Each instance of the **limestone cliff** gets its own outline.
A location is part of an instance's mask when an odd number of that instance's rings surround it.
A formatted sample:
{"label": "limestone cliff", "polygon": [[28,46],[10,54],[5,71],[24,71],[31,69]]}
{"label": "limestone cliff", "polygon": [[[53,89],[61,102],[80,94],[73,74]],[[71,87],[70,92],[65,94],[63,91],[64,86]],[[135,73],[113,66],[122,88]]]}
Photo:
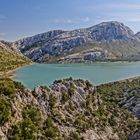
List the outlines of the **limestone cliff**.
{"label": "limestone cliff", "polygon": [[[58,62],[56,61],[62,62],[66,61],[68,62],[72,61],[75,62],[79,61],[82,62],[89,61],[93,61],[100,60],[98,61],[107,60],[139,60],[140,46],[140,41],[138,33],[135,35],[133,31],[122,23],[114,21],[110,22],[104,22],[94,26],[87,28],[74,30],[72,31],[67,31],[57,30],[51,31],[30,37],[25,38],[18,41],[14,42],[14,45],[25,55],[34,61],[39,62]],[[89,56],[89,51],[91,56],[92,57],[87,57],[88,54]],[[73,55],[73,57],[70,56]]]}

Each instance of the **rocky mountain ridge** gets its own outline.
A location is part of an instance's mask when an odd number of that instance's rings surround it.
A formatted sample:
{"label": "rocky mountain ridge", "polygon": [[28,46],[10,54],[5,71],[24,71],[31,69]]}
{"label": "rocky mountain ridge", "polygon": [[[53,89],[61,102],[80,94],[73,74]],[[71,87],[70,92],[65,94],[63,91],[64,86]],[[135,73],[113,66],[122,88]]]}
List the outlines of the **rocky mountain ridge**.
{"label": "rocky mountain ridge", "polygon": [[20,51],[12,42],[0,41],[0,49],[13,54],[17,54],[23,56],[23,55]]}
{"label": "rocky mountain ridge", "polygon": [[17,53],[22,54],[26,56],[33,61],[41,63],[61,63],[68,62],[66,63],[77,62],[87,62],[102,61],[106,61],[110,60],[113,61],[122,60],[133,61],[140,60],[140,33],[134,34],[134,33],[130,28],[126,26],[122,23],[114,21],[110,22],[104,22],[88,28],[79,29],[71,31],[67,31],[57,30],[51,31],[33,36],[31,37],[24,38],[20,40],[10,43],[2,41],[0,43],[3,48],[12,51],[13,53]]}
{"label": "rocky mountain ridge", "polygon": [[[114,59],[124,59],[131,60],[131,56],[139,55],[140,49],[140,41],[138,33],[136,34],[128,27],[126,26],[122,23],[114,21],[110,22],[104,22],[89,28],[81,29],[70,31],[62,31],[60,30],[52,31],[34,36],[32,37],[26,38],[15,42],[15,46],[17,46],[21,51],[26,56],[34,61],[39,62],[58,62],[69,61],[67,62],[76,61],[90,61]],[[127,57],[125,52],[129,52],[128,53]],[[116,46],[118,51],[116,54]],[[132,48],[134,48],[134,52],[133,50]],[[110,48],[111,45],[111,50]],[[131,51],[126,51],[129,50]]]}

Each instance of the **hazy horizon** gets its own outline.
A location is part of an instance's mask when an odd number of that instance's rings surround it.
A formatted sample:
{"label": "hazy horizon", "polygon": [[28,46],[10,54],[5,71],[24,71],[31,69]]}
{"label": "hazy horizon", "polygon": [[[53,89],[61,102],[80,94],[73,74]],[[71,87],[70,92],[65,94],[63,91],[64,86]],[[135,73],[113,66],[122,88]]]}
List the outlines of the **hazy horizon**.
{"label": "hazy horizon", "polygon": [[0,11],[0,40],[14,41],[19,39],[37,34],[49,31],[58,29],[65,30],[70,30],[89,27],[97,24],[103,22],[112,21],[116,21],[121,22],[130,27],[135,33],[140,31],[140,20],[139,16],[140,10],[140,1],[136,0],[131,1],[125,0],[118,0],[116,3],[112,0],[82,0],[84,1],[76,0],[70,0],[72,1],[65,0],[61,0],[57,1],[53,0],[16,0],[1,0]]}

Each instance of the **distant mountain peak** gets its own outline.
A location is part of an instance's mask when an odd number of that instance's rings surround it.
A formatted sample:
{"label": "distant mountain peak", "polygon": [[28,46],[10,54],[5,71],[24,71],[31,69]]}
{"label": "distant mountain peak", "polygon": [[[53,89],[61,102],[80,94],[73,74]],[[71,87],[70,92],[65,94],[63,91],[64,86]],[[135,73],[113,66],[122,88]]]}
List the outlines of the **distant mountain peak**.
{"label": "distant mountain peak", "polygon": [[123,24],[123,23],[115,21],[112,21],[108,22],[103,22],[94,26],[93,26],[89,28],[88,28],[91,32],[92,36],[96,39],[94,40],[101,41],[108,41],[122,39],[126,40],[129,39],[135,39],[134,34],[134,32],[128,27]]}

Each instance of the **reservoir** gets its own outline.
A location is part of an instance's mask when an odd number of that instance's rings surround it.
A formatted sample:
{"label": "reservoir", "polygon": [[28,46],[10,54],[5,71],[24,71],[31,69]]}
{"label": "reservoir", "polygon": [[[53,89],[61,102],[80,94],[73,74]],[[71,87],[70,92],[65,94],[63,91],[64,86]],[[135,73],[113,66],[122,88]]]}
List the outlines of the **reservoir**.
{"label": "reservoir", "polygon": [[62,79],[71,77],[75,79],[79,79],[77,78],[88,80],[95,85],[124,79],[137,76],[140,76],[140,62],[130,62],[132,63],[126,62],[108,62],[107,63],[103,63],[83,64],[34,64],[27,66],[21,68],[16,70],[15,75],[13,79],[17,81],[21,82],[27,87],[33,89],[35,86],[40,85],[46,85],[48,86],[53,83],[54,80]]}

